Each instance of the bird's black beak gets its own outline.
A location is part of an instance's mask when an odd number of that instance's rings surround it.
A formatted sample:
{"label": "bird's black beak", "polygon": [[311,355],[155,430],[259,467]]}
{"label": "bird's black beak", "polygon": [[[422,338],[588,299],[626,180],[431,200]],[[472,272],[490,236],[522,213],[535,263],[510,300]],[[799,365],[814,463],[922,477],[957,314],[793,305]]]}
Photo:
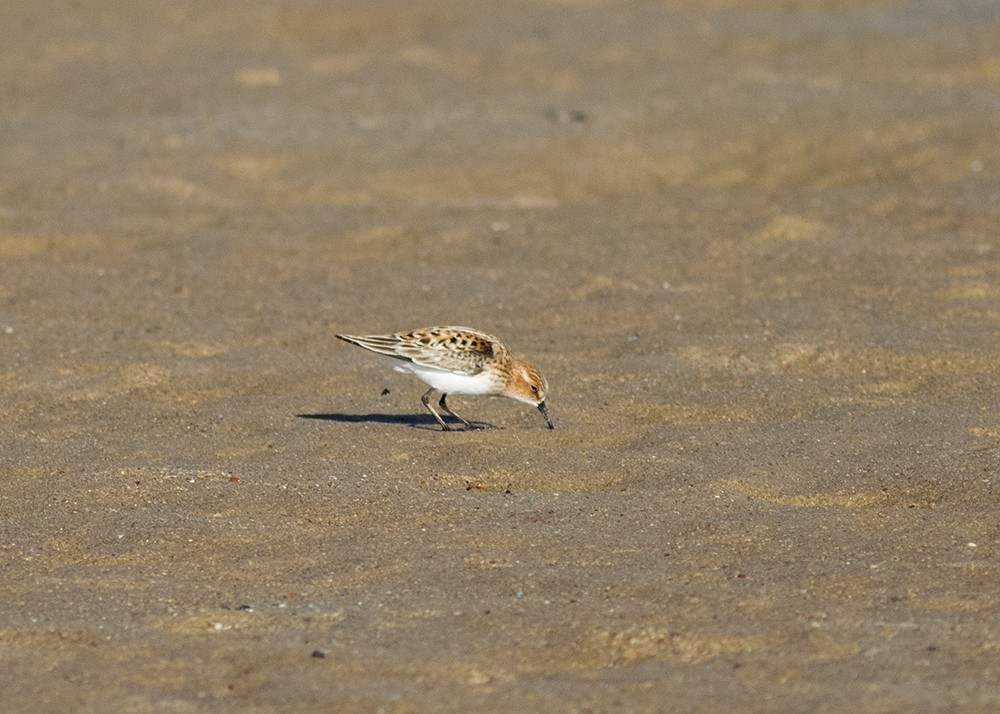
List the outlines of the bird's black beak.
{"label": "bird's black beak", "polygon": [[554,429],[554,425],[548,414],[546,406],[543,400],[536,406],[546,420],[549,429]]}

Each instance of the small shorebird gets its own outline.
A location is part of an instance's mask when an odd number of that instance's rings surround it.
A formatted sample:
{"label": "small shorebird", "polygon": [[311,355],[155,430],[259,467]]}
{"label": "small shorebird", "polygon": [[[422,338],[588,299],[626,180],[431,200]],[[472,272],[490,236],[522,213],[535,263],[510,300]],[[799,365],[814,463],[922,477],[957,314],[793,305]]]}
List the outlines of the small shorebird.
{"label": "small shorebird", "polygon": [[438,405],[448,414],[462,422],[466,429],[480,428],[457,414],[447,406],[446,399],[449,394],[504,396],[536,406],[545,419],[550,429],[554,428],[545,404],[548,387],[546,380],[532,364],[515,356],[495,337],[470,328],[445,326],[421,328],[407,332],[384,335],[358,336],[339,334],[335,337],[400,361],[394,366],[397,371],[410,373],[431,387],[422,397],[423,404],[446,431],[451,429],[429,402],[430,395],[436,390],[442,393]]}

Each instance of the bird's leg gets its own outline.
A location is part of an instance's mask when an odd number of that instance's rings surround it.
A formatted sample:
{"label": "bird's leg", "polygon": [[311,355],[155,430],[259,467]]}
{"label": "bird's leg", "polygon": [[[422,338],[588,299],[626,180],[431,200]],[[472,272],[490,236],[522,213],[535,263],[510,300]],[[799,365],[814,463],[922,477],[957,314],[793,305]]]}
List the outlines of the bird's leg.
{"label": "bird's leg", "polygon": [[459,415],[449,408],[446,402],[447,394],[442,394],[439,404],[442,409],[447,413],[462,422],[468,430],[474,430],[480,428]]}
{"label": "bird's leg", "polygon": [[[444,421],[438,413],[434,410],[429,401],[429,397],[435,390],[431,387],[421,398],[422,402],[424,405],[441,425],[443,431],[448,431],[452,429]],[[444,399],[442,396],[442,403]],[[449,413],[451,413],[449,409]]]}

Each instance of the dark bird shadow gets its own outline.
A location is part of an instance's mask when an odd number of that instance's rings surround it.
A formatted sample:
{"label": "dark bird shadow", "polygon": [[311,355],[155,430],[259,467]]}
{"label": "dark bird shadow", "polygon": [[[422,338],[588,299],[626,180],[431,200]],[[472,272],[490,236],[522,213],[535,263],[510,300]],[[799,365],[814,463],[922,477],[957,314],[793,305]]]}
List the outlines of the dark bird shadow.
{"label": "dark bird shadow", "polygon": [[[357,414],[335,413],[318,413],[314,414],[296,414],[298,418],[337,422],[342,423],[370,423],[403,425],[415,428],[429,430],[442,430],[436,420],[429,414],[393,414],[379,413]],[[494,425],[480,422],[472,422],[478,428],[496,428]],[[463,430],[460,423],[447,418],[449,425],[455,424],[457,432]]]}

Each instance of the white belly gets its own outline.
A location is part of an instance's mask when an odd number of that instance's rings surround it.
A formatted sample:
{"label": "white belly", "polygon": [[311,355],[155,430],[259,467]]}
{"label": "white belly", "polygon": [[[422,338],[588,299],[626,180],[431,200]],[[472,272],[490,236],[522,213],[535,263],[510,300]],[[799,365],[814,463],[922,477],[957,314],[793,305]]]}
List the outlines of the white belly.
{"label": "white belly", "polygon": [[394,366],[397,371],[411,373],[423,382],[445,394],[459,394],[482,395],[496,394],[498,390],[495,378],[490,372],[485,370],[475,375],[465,375],[406,362]]}

